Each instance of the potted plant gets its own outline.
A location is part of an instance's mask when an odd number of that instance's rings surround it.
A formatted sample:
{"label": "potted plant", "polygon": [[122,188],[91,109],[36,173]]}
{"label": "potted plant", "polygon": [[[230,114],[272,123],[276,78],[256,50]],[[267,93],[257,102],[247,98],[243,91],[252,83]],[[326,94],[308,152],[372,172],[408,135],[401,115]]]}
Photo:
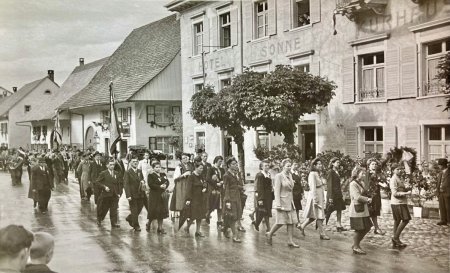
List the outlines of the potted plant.
{"label": "potted plant", "polygon": [[439,174],[439,170],[435,161],[427,162],[423,161],[416,170],[412,173],[407,181],[410,186],[412,190],[411,200],[413,204],[413,213],[414,217],[427,218],[429,217],[429,209],[426,207],[424,207],[425,202],[431,200],[435,195],[437,180]]}

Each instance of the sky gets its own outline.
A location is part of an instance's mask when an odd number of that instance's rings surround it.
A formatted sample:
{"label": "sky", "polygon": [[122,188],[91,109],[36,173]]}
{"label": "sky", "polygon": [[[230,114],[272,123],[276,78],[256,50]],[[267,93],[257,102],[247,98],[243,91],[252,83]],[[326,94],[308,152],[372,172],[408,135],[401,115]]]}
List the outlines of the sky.
{"label": "sky", "polygon": [[119,46],[132,30],[172,14],[164,6],[170,0],[0,0],[0,85],[10,91],[14,85],[19,88],[29,82],[45,77],[48,70],[55,70],[55,80],[60,86],[68,76],[79,63],[79,58],[85,58],[85,64],[111,55]]}

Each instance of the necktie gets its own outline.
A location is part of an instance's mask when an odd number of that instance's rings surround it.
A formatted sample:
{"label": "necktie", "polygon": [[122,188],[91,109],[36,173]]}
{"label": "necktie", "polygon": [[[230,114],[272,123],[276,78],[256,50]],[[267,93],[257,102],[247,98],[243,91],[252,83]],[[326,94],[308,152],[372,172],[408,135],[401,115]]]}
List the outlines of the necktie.
{"label": "necktie", "polygon": [[97,164],[100,165],[100,161],[97,161]]}

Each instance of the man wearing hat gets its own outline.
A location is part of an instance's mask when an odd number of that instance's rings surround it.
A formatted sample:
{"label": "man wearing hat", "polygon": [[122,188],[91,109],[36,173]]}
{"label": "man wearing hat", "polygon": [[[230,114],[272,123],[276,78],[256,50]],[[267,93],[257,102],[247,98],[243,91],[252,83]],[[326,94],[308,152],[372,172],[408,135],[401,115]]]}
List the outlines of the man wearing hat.
{"label": "man wearing hat", "polygon": [[47,265],[51,260],[53,256],[54,250],[54,245],[55,245],[53,236],[51,234],[44,232],[36,232],[34,235],[34,240],[32,243],[30,250],[30,262],[26,266],[24,273],[54,273]]}
{"label": "man wearing hat", "polygon": [[93,163],[91,166],[90,175],[89,180],[94,184],[93,188],[95,205],[96,203],[97,205],[100,192],[100,188],[94,183],[97,179],[102,171],[106,170],[106,166],[103,162],[102,160],[102,156],[97,150],[93,155],[94,158]]}
{"label": "man wearing hat", "polygon": [[31,185],[33,193],[38,197],[36,197],[38,205],[41,212],[45,214],[48,209],[48,203],[50,199],[51,195],[51,191],[54,187],[53,181],[51,179],[48,169],[48,167],[45,162],[45,155],[41,155],[38,160],[38,164],[33,166],[31,172]]}
{"label": "man wearing hat", "polygon": [[436,193],[438,197],[439,203],[439,209],[441,221],[436,224],[441,225],[445,225],[450,224],[450,176],[448,166],[448,160],[445,158],[441,158],[437,160],[440,171],[438,178],[437,185],[437,191]]}
{"label": "man wearing hat", "polygon": [[22,271],[25,267],[27,261],[29,257],[29,249],[32,243],[33,239],[33,234],[22,226],[14,225],[10,225],[0,229],[0,272],[18,273]]}

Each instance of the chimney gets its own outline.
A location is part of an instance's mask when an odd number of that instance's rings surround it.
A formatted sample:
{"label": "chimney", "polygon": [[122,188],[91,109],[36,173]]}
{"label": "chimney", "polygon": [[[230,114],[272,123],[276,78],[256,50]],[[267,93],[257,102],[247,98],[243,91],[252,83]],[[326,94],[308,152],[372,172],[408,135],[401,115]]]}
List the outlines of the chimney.
{"label": "chimney", "polygon": [[84,58],[79,58],[79,65],[82,66],[84,65]]}
{"label": "chimney", "polygon": [[54,70],[48,70],[48,78],[53,81],[54,81]]}
{"label": "chimney", "polygon": [[12,90],[13,88],[13,93],[16,93],[17,91],[17,87],[13,87]]}

